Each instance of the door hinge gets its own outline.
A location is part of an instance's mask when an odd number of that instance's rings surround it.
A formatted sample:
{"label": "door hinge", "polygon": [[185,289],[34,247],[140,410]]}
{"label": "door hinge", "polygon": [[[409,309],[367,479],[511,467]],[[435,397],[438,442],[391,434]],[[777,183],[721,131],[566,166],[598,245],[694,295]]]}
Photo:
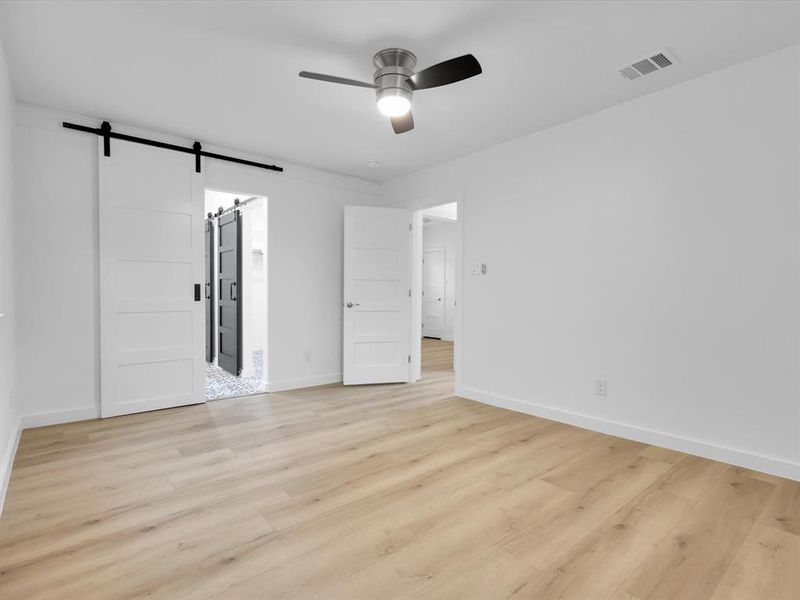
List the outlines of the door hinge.
{"label": "door hinge", "polygon": [[411,293],[411,289],[409,289],[408,291],[408,295],[410,298],[412,294]]}
{"label": "door hinge", "polygon": [[414,224],[410,223],[409,224],[409,231],[412,231],[412,225]]}
{"label": "door hinge", "polygon": [[408,356],[408,363],[412,362],[411,361],[411,358],[409,354]]}

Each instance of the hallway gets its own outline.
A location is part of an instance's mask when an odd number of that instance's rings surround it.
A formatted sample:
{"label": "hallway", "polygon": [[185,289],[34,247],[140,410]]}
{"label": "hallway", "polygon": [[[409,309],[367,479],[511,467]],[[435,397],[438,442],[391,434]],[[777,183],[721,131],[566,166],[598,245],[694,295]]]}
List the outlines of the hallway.
{"label": "hallway", "polygon": [[427,375],[442,375],[446,374],[453,375],[453,360],[454,346],[453,342],[446,341],[428,338],[422,338],[422,351],[421,358],[423,379]]}

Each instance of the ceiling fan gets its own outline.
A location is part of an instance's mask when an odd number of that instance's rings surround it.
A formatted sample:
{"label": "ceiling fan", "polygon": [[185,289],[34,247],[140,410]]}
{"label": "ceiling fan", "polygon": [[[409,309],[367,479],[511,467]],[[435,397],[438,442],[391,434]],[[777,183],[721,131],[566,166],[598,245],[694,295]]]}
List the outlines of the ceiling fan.
{"label": "ceiling fan", "polygon": [[471,53],[439,63],[415,73],[416,56],[408,50],[397,48],[387,48],[376,53],[373,60],[375,66],[374,83],[365,82],[328,75],[304,71],[299,72],[299,77],[341,84],[375,89],[378,109],[385,115],[390,117],[394,131],[398,134],[413,130],[414,124],[411,109],[411,100],[414,91],[448,85],[481,74],[482,69],[478,61]]}

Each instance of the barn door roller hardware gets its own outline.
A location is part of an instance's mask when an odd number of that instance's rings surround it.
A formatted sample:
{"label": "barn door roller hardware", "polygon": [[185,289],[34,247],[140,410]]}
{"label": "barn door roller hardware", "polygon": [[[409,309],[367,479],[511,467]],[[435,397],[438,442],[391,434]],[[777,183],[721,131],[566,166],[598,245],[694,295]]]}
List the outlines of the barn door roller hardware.
{"label": "barn door roller hardware", "polygon": [[[260,196],[253,196],[243,200],[236,198],[233,205],[227,208],[223,208],[222,206],[218,207],[218,211],[215,213],[207,212],[207,218],[210,219],[216,218],[228,213],[236,210],[243,207],[249,203],[260,199]],[[236,220],[236,215],[234,215],[234,220]]]}
{"label": "barn door roller hardware", "polygon": [[104,121],[99,128],[95,128],[67,122],[63,122],[63,127],[69,129],[95,134],[103,138],[104,156],[110,156],[110,142],[111,138],[194,155],[195,159],[195,169],[197,173],[201,173],[200,157],[204,156],[210,158],[281,172],[283,168],[278,166],[247,160],[211,152],[203,151],[200,142],[195,142],[190,148],[164,142],[113,132],[109,121]]}

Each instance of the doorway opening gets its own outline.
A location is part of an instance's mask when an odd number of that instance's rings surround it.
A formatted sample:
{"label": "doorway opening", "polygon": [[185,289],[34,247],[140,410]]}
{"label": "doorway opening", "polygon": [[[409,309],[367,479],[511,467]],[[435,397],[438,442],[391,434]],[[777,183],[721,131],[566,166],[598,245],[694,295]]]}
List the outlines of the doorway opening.
{"label": "doorway opening", "polygon": [[267,353],[267,214],[265,197],[205,189],[206,225],[205,230],[206,376],[206,399],[211,400],[265,393],[267,377],[266,361]]}
{"label": "doorway opening", "polygon": [[420,365],[419,378],[448,374],[452,375],[454,368],[454,344],[456,333],[456,287],[458,232],[458,212],[457,201],[419,210],[416,223],[421,224],[421,238],[417,239],[418,276],[420,313],[419,329],[420,351]]}

